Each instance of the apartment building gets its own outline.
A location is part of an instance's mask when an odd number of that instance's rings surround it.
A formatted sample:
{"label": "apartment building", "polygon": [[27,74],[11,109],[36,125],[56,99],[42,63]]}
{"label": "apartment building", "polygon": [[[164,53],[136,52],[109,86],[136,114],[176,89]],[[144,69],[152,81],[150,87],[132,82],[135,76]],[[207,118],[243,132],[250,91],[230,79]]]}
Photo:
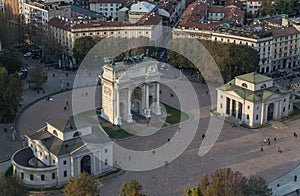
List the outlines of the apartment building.
{"label": "apartment building", "polygon": [[98,37],[113,37],[132,38],[136,38],[142,36],[149,38],[152,41],[158,41],[161,36],[162,38],[162,17],[151,13],[149,13],[140,19],[137,23],[133,24],[127,24],[119,22],[92,21],[74,20],[69,20],[65,18],[59,17],[52,18],[49,22],[49,27],[50,31],[53,36],[61,45],[65,47],[68,52],[71,57],[72,55],[72,50],[74,46],[75,40],[81,37],[87,36]]}
{"label": "apartment building", "polygon": [[63,16],[66,17],[71,17],[71,9],[69,5],[62,6],[61,7],[59,2],[54,2],[50,3],[33,1],[27,1],[20,4],[21,15],[22,14],[23,15],[25,23],[35,25],[35,26],[40,28],[47,29],[48,24],[47,26],[48,21],[57,15]]}
{"label": "apartment building", "polygon": [[109,19],[117,19],[118,15],[118,10],[122,8],[122,3],[125,1],[121,0],[89,0],[89,4],[90,10],[100,13],[101,13],[106,17]]}
{"label": "apartment building", "polygon": [[15,18],[20,14],[19,9],[19,5],[21,1],[22,3],[22,0],[1,0],[0,1],[2,1],[2,5],[4,6],[4,10],[7,16],[9,16],[11,18]]}
{"label": "apartment building", "polygon": [[196,2],[189,6],[183,15],[181,20],[173,32],[173,37],[176,38],[190,37],[191,38],[202,39],[227,43],[246,45],[255,49],[258,51],[260,60],[259,63],[259,73],[269,74],[280,69],[289,68],[294,68],[300,65],[298,61],[300,57],[300,23],[295,20],[292,22],[288,19],[286,15],[280,15],[272,17],[264,18],[255,21],[251,26],[245,27],[232,27],[228,21],[206,22],[206,15],[204,11],[199,14],[199,10],[207,10],[207,4]]}

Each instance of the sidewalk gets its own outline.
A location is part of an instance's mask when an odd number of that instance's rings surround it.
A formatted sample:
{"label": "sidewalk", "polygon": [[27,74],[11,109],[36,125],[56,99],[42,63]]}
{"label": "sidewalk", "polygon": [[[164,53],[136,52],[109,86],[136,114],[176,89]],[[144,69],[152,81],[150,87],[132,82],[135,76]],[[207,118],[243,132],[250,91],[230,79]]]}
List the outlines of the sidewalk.
{"label": "sidewalk", "polygon": [[[273,189],[272,190],[272,195],[276,196],[280,196],[287,195],[296,191],[297,189],[300,190],[300,182],[299,184],[300,178],[300,166],[297,166],[297,167],[286,174],[273,181],[269,183],[269,188]],[[296,174],[297,176],[297,181],[294,180]]]}

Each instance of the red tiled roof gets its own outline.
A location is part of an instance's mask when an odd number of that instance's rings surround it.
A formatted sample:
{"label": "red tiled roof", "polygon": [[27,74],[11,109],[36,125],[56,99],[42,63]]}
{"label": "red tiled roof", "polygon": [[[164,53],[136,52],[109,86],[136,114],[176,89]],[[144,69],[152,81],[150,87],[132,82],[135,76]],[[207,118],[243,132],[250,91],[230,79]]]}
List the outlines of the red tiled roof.
{"label": "red tiled roof", "polygon": [[208,10],[208,5],[201,2],[195,2],[191,4],[190,4],[183,14],[181,18],[181,21],[179,25],[185,24],[188,23],[199,23],[199,20],[205,15],[207,8]]}
{"label": "red tiled roof", "polygon": [[287,27],[279,28],[274,29],[276,30],[271,30],[272,32],[273,37],[281,37],[295,34],[299,34],[299,32],[295,27],[291,26]]}
{"label": "red tiled roof", "polygon": [[132,26],[141,26],[158,25],[159,23],[162,19],[162,17],[156,14],[150,13],[142,17],[138,22],[134,24],[129,24],[120,22],[116,22],[96,21],[89,21],[75,22],[67,21],[60,19],[56,17],[51,19],[48,23],[51,27],[52,26],[68,31],[71,31],[71,29],[90,28],[97,27],[113,27]]}
{"label": "red tiled roof", "polygon": [[[226,0],[225,3],[225,7],[232,5],[233,5],[239,8],[242,8],[243,4],[242,1],[238,0]],[[260,1],[262,0],[258,0]]]}
{"label": "red tiled roof", "polygon": [[120,3],[120,4],[124,2],[124,0],[89,0],[89,3]]}
{"label": "red tiled roof", "polygon": [[162,18],[163,17],[159,15],[154,13],[147,13],[149,14],[145,14],[136,24],[137,25],[157,25],[161,22]]}

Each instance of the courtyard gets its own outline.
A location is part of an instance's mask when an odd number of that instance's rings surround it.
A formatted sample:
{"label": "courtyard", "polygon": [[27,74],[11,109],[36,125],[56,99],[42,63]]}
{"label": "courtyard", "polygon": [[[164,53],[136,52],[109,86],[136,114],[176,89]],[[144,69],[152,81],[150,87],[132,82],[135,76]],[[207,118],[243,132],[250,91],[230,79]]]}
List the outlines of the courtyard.
{"label": "courtyard", "polygon": [[[203,84],[197,83],[193,83],[195,89],[199,99],[199,103],[201,112],[200,121],[197,132],[193,140],[186,150],[178,157],[173,161],[160,168],[141,172],[128,171],[122,172],[118,175],[110,176],[100,179],[100,190],[102,195],[116,195],[122,183],[126,180],[137,179],[142,185],[144,190],[147,195],[182,195],[185,187],[191,187],[196,185],[203,175],[221,167],[230,167],[235,170],[237,170],[248,176],[253,175],[259,175],[271,181],[283,175],[294,168],[299,164],[299,139],[293,136],[294,132],[300,134],[298,127],[300,123],[297,119],[289,122],[281,123],[277,126],[273,125],[264,127],[259,129],[249,130],[238,127],[232,127],[230,123],[225,123],[219,136],[217,142],[209,152],[204,156],[198,156],[199,148],[202,141],[202,136],[205,132],[209,122],[210,116],[209,112],[210,108],[210,97],[207,93],[207,87]],[[72,114],[71,107],[64,110],[67,101],[71,101],[71,91],[67,91],[53,96],[53,101],[41,100],[25,110],[20,119],[18,125],[19,134],[22,135],[31,133],[43,126],[45,121],[62,117]],[[123,139],[115,140],[116,144],[128,149],[140,151],[154,149],[168,142],[178,130],[178,126],[169,126],[163,128],[154,134],[142,137],[134,136]],[[177,97],[170,97],[171,90],[163,87],[162,86],[161,101],[167,104],[175,107],[179,107]],[[101,107],[101,86],[99,86],[99,92],[95,98],[86,96],[84,100],[96,100],[96,106]],[[113,156],[117,157],[129,158],[115,151]],[[91,89],[87,88],[81,89],[77,89],[78,93],[87,92]],[[270,147],[263,141],[269,137],[271,141]],[[278,153],[278,147],[282,149],[282,153]],[[263,145],[264,151],[261,153],[261,145]],[[276,136],[276,142],[273,140]]]}

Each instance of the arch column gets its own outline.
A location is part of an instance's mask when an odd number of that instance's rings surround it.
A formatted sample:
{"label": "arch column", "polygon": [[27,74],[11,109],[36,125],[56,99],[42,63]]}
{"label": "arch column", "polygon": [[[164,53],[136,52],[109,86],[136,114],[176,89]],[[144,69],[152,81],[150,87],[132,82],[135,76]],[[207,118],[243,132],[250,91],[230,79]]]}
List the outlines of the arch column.
{"label": "arch column", "polygon": [[114,124],[118,125],[122,125],[122,117],[120,117],[120,100],[119,93],[120,95],[119,90],[119,88],[116,88],[116,107],[117,105],[116,109],[117,111],[116,118],[117,116],[116,121],[118,121]]}
{"label": "arch column", "polygon": [[144,113],[145,117],[151,117],[149,105],[149,85],[147,84],[145,84],[145,104]]}
{"label": "arch column", "polygon": [[156,103],[154,109],[154,113],[157,115],[161,115],[160,99],[160,85],[157,81],[156,84]]}
{"label": "arch column", "polygon": [[133,122],[131,111],[131,88],[128,88],[127,95],[128,96],[127,99],[128,99],[127,102],[127,120],[126,118],[127,123],[129,123]]}

